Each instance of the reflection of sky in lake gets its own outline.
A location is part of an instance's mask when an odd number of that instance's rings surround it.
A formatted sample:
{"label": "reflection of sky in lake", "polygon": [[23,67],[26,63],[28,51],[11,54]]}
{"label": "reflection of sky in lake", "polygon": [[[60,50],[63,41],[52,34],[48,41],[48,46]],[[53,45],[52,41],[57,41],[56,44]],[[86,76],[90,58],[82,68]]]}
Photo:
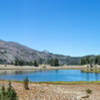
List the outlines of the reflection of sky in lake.
{"label": "reflection of sky in lake", "polygon": [[38,82],[43,81],[93,81],[100,80],[100,74],[98,73],[88,73],[82,72],[79,70],[51,70],[49,71],[44,71],[32,72],[28,73],[30,72],[25,73],[21,73],[13,74],[0,75],[0,79],[9,80],[17,80],[21,81],[25,79],[26,76],[28,76],[29,80],[32,81]]}

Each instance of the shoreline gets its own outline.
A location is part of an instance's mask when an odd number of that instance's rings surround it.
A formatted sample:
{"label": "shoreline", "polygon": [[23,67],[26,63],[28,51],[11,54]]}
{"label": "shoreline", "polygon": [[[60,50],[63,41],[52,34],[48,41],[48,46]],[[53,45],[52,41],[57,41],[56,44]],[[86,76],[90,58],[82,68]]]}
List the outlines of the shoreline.
{"label": "shoreline", "polygon": [[100,68],[96,69],[92,69],[86,70],[88,69],[84,69],[80,70],[83,72],[90,73],[100,73]]}
{"label": "shoreline", "polygon": [[26,70],[43,70],[41,69],[46,70],[60,69],[84,69],[87,67],[80,65],[73,65],[59,66],[53,66],[45,65],[41,65],[37,67],[33,66],[22,66],[8,65],[4,66],[6,65],[0,65],[0,70],[19,70],[19,71],[23,70],[21,71]]}
{"label": "shoreline", "polygon": [[[49,84],[54,85],[79,85],[92,84],[96,84],[100,85],[100,81],[53,81],[55,82],[51,81],[45,81],[37,82],[29,81],[29,84],[46,84],[51,85]],[[17,83],[24,83],[24,81],[12,80],[0,80],[0,81],[5,82],[9,82],[9,81]]]}
{"label": "shoreline", "polygon": [[0,65],[0,74],[8,74],[13,73],[17,73],[21,72],[19,73],[32,72],[40,71],[51,70],[59,70],[60,69],[65,70],[63,69],[72,70],[70,69],[75,70],[83,70],[87,68],[84,66],[75,65],[61,66],[53,66],[45,65],[41,65],[37,67],[33,66],[20,66],[8,65],[4,66],[6,65]]}

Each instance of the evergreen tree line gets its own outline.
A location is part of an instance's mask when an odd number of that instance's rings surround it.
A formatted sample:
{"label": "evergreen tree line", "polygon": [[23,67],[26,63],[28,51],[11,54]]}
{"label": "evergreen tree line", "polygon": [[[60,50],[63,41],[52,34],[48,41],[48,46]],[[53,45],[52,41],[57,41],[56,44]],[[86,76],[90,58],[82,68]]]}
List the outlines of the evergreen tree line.
{"label": "evergreen tree line", "polygon": [[90,64],[96,64],[100,65],[100,56],[90,57],[92,56],[85,56],[87,57],[83,57],[81,60],[81,65]]}
{"label": "evergreen tree line", "polygon": [[0,100],[18,100],[17,94],[13,87],[12,88],[11,82],[9,82],[7,90],[6,90],[4,85],[2,85],[0,95]]}
{"label": "evergreen tree line", "polygon": [[36,61],[36,60],[28,62],[20,59],[20,61],[17,57],[14,62],[10,63],[17,66],[19,65],[20,66],[27,65],[34,66],[38,66],[39,64],[40,63]]}
{"label": "evergreen tree line", "polygon": [[49,59],[47,60],[47,64],[51,65],[52,66],[59,66],[60,64],[59,65],[59,61],[56,57],[55,59]]}
{"label": "evergreen tree line", "polygon": [[39,64],[48,64],[52,66],[59,66],[59,60],[57,58],[53,59],[49,59],[46,61],[42,59],[32,61],[28,62],[25,61],[20,59],[16,58],[14,62],[10,63],[17,66],[19,65],[20,66],[26,65],[35,66],[37,67]]}

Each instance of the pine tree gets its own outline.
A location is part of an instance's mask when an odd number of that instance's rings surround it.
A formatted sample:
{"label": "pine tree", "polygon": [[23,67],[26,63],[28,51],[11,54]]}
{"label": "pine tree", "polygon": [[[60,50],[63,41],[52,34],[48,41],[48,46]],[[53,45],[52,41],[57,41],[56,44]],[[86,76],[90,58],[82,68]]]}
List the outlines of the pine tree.
{"label": "pine tree", "polygon": [[2,85],[1,91],[0,100],[6,100],[6,94],[4,85]]}
{"label": "pine tree", "polygon": [[17,94],[13,87],[11,86],[11,82],[9,82],[8,87],[6,92],[5,89],[4,85],[2,86],[0,94],[0,100],[18,100]]}
{"label": "pine tree", "polygon": [[56,59],[54,59],[54,66],[59,66],[59,61],[56,57]]}
{"label": "pine tree", "polygon": [[10,81],[9,82],[7,92],[7,94],[8,100],[17,100],[17,96],[16,92],[13,88]]}
{"label": "pine tree", "polygon": [[81,60],[81,65],[84,65],[85,63],[83,57]]}
{"label": "pine tree", "polygon": [[42,59],[40,57],[39,62],[39,64],[42,64]]}
{"label": "pine tree", "polygon": [[95,64],[96,64],[100,65],[100,56],[96,56],[95,60]]}
{"label": "pine tree", "polygon": [[36,60],[34,62],[34,66],[36,66],[37,68],[38,64]]}
{"label": "pine tree", "polygon": [[24,86],[25,90],[29,90],[28,83],[29,85],[29,81],[27,76],[24,81]]}

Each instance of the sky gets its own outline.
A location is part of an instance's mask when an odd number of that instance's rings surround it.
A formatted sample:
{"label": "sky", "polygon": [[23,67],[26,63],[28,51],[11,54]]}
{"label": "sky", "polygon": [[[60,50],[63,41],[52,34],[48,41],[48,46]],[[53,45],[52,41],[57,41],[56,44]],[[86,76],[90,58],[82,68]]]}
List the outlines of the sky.
{"label": "sky", "polygon": [[100,0],[0,0],[0,38],[1,40],[17,42],[39,51],[47,50],[52,53],[68,55],[73,56],[81,56],[93,54],[100,54]]}

